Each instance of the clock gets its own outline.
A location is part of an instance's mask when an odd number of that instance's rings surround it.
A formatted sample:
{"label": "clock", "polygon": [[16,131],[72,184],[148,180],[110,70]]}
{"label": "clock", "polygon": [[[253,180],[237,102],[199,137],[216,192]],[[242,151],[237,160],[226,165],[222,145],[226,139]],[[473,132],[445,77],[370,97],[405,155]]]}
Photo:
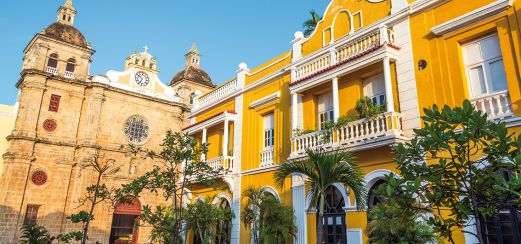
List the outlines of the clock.
{"label": "clock", "polygon": [[141,71],[139,72],[137,72],[135,76],[135,81],[138,85],[143,86],[145,86],[149,84],[149,78],[147,74]]}

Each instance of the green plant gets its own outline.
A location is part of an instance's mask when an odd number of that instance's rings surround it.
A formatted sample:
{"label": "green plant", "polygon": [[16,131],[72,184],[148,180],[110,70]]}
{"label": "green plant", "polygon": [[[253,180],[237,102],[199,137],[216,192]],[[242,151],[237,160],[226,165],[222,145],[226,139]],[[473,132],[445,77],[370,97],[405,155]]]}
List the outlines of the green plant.
{"label": "green plant", "polygon": [[185,209],[186,213],[185,215],[186,225],[187,229],[193,230],[194,234],[198,236],[203,243],[207,244],[212,243],[214,239],[218,237],[217,229],[217,225],[222,222],[231,222],[234,216],[234,215],[230,208],[226,208],[224,209],[220,207],[205,201],[199,199],[194,202],[188,205]]}
{"label": "green plant", "polygon": [[303,27],[305,28],[304,32],[304,36],[307,37],[311,35],[322,18],[315,10],[311,10],[310,12],[311,18],[307,20],[303,23]]}
{"label": "green plant", "polygon": [[27,225],[23,225],[21,229],[22,229],[22,234],[20,239],[20,243],[31,244],[46,244],[52,242],[53,239],[47,229],[42,226],[41,226],[34,224],[29,224]]}
{"label": "green plant", "polygon": [[[366,202],[366,191],[364,183],[362,171],[355,163],[354,158],[351,153],[344,151],[326,152],[321,149],[316,151],[310,149],[306,150],[307,159],[303,160],[293,160],[287,163],[281,164],[275,173],[274,177],[276,183],[279,188],[283,186],[285,179],[295,173],[301,174],[307,176],[306,181],[307,194],[311,200],[308,209],[313,209],[318,206],[318,219],[322,220],[325,207],[325,195],[327,188],[337,182],[343,185],[347,188],[351,188],[349,192],[354,194],[356,204],[361,211],[364,207]],[[317,243],[321,243],[323,236],[323,221],[318,221],[317,232]]]}
{"label": "green plant", "polygon": [[[432,211],[433,215],[428,221],[440,236],[453,243],[452,231],[470,226],[474,227],[477,231],[476,237],[480,243],[484,243],[482,231],[482,224],[485,217],[494,215],[506,207],[519,204],[519,191],[521,187],[521,180],[518,176],[521,159],[521,137],[509,133],[504,122],[498,123],[488,120],[487,115],[475,110],[469,101],[465,100],[462,106],[453,108],[445,106],[440,110],[435,104],[430,108],[424,109],[425,116],[422,117],[424,124],[422,128],[415,130],[415,135],[410,142],[404,143],[393,147],[398,167],[402,178],[389,181],[389,185],[393,188],[388,197],[390,203],[397,206],[404,211]],[[407,199],[411,198],[417,201],[413,204]],[[504,177],[510,172],[509,177]]]}
{"label": "green plant", "polygon": [[[368,213],[369,222],[365,230],[369,239],[369,243],[377,244],[396,243],[435,243],[436,239],[436,235],[433,226],[427,222],[426,216],[430,212],[422,211],[415,212],[410,209],[403,209],[396,205],[386,200],[386,193],[392,191],[392,188],[384,184],[375,190],[376,194],[380,195],[381,203],[375,205]],[[416,204],[415,200],[411,198],[404,198],[403,201],[407,201],[411,205]],[[395,175],[390,175],[386,180],[393,179]]]}
{"label": "green plant", "polygon": [[242,198],[247,200],[241,213],[241,220],[245,226],[245,227],[250,229],[251,240],[254,244],[263,243],[284,243],[297,233],[297,228],[294,222],[294,215],[292,207],[286,206],[281,203],[270,194],[266,194],[262,189],[250,187],[243,192]]}
{"label": "green plant", "polygon": [[358,114],[360,119],[365,118],[371,118],[381,113],[385,112],[385,106],[381,105],[374,104],[370,97],[362,97],[356,101],[356,103],[355,110],[356,110]]}

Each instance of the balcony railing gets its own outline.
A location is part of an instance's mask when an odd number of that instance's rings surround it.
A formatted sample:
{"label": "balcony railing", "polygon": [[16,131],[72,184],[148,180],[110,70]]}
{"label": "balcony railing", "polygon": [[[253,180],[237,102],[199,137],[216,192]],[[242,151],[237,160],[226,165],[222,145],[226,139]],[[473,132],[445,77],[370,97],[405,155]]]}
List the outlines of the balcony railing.
{"label": "balcony railing", "polygon": [[199,98],[199,107],[204,107],[223,98],[237,90],[237,80],[233,80],[223,85],[207,94]]}
{"label": "balcony railing", "polygon": [[52,67],[48,66],[46,69],[46,72],[51,74],[53,75],[57,75],[58,71],[56,67]]}
{"label": "balcony railing", "polygon": [[369,31],[364,35],[355,39],[347,40],[347,43],[338,46],[331,51],[318,56],[307,62],[296,67],[294,77],[294,81],[299,81],[333,67],[338,64],[349,61],[350,59],[358,57],[368,52],[387,44],[393,45],[395,43],[394,36],[394,32],[390,29],[386,27],[379,27]]}
{"label": "balcony railing", "polygon": [[75,74],[74,73],[69,71],[65,71],[64,76],[66,78],[73,79],[75,78]]}
{"label": "balcony railing", "polygon": [[274,149],[272,148],[268,148],[261,151],[260,150],[260,155],[261,159],[260,168],[270,167],[273,166],[274,158]]}
{"label": "balcony railing", "polygon": [[[405,139],[402,128],[402,120],[403,116],[399,113],[393,112],[387,112],[371,118],[363,119],[351,122],[344,126],[330,131],[319,131],[294,137],[292,140],[292,153],[291,157],[297,157],[304,154],[306,149],[316,149],[321,147],[327,150],[338,148],[345,148],[358,149],[375,147],[391,143],[395,139]],[[392,140],[389,142],[385,141]]]}
{"label": "balcony railing", "polygon": [[513,116],[511,107],[511,103],[508,91],[501,91],[471,99],[472,105],[478,110],[488,115],[489,119],[494,120],[498,120],[508,118]]}
{"label": "balcony railing", "polygon": [[206,161],[206,162],[211,168],[215,170],[220,169],[231,169],[233,168],[234,158],[229,156],[225,157],[223,156],[219,156],[221,157],[214,158]]}

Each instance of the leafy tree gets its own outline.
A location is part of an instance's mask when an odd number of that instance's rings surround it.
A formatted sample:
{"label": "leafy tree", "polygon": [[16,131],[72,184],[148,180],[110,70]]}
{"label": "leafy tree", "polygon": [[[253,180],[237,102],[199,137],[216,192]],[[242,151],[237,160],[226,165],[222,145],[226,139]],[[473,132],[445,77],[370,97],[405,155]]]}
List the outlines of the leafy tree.
{"label": "leafy tree", "polygon": [[127,202],[131,201],[132,197],[138,197],[145,191],[154,194],[162,196],[166,204],[173,206],[171,207],[157,206],[153,208],[147,205],[143,205],[143,210],[140,216],[142,222],[149,225],[153,228],[153,233],[157,239],[161,239],[166,243],[179,243],[182,241],[181,236],[184,231],[183,227],[186,217],[186,211],[183,210],[185,196],[190,185],[195,183],[212,188],[222,188],[217,183],[217,178],[228,171],[222,168],[216,169],[211,168],[206,162],[200,160],[201,153],[206,153],[207,144],[199,146],[196,140],[188,135],[177,132],[168,131],[161,145],[162,149],[159,153],[143,150],[137,147],[131,147],[135,154],[144,153],[158,163],[152,170],[137,178],[128,184],[124,184],[116,193],[117,202]]}
{"label": "leafy tree", "polygon": [[311,35],[315,29],[318,23],[322,18],[315,10],[311,10],[310,12],[311,18],[307,20],[303,23],[303,27],[305,28],[304,32],[304,36],[307,37]]}
{"label": "leafy tree", "polygon": [[199,236],[200,240],[207,244],[212,243],[212,241],[218,237],[217,228],[218,224],[222,222],[231,222],[234,215],[231,209],[224,209],[205,201],[199,199],[193,203],[187,205],[186,209],[185,207],[186,212],[185,216],[187,228],[193,230],[194,234],[195,235]]}
{"label": "leafy tree", "polygon": [[359,116],[359,118],[371,118],[375,116],[384,112],[385,112],[385,107],[382,105],[378,105],[374,104],[370,97],[363,97],[359,99],[356,102],[355,110],[356,110]]}
{"label": "leafy tree", "polygon": [[[519,194],[521,182],[512,172],[520,173],[518,165],[521,161],[521,138],[508,133],[504,122],[498,123],[488,120],[487,115],[475,110],[469,101],[464,101],[463,106],[452,108],[446,106],[440,110],[435,104],[430,108],[424,109],[425,116],[422,117],[424,124],[423,128],[415,130],[415,137],[409,142],[397,145],[393,149],[397,155],[396,159],[402,178],[391,181],[389,185],[393,188],[389,195],[389,203],[397,206],[403,211],[433,211],[433,216],[429,218],[429,222],[441,236],[454,243],[452,236],[454,230],[462,230],[465,226],[475,225],[478,234],[468,233],[475,235],[480,243],[484,243],[481,225],[487,216],[492,216],[505,207],[519,206],[518,197],[514,194]],[[408,199],[415,199],[414,204]]]}
{"label": "leafy tree", "polygon": [[[355,197],[356,204],[360,210],[364,209],[367,192],[365,188],[362,171],[355,163],[353,155],[346,151],[342,151],[326,152],[322,149],[314,150],[306,149],[307,159],[301,160],[295,160],[282,164],[277,170],[275,174],[275,181],[278,187],[282,188],[286,178],[295,173],[306,176],[306,183],[307,194],[311,200],[308,209],[313,209],[318,205],[318,219],[322,220],[325,207],[326,189],[336,183],[341,183],[345,188],[350,188]],[[321,243],[324,231],[323,222],[318,220],[317,233],[317,243]]]}
{"label": "leafy tree", "polygon": [[[369,243],[377,244],[398,243],[435,243],[436,237],[433,226],[427,223],[427,216],[430,212],[422,211],[414,211],[411,209],[402,209],[394,203],[387,201],[386,196],[387,192],[393,191],[391,187],[384,184],[374,191],[382,202],[375,205],[368,213],[369,222],[366,228],[366,232],[369,237]],[[410,198],[403,198],[402,201],[407,202],[412,205],[416,203],[414,199]],[[394,175],[387,177],[386,181],[394,181]]]}
{"label": "leafy tree", "polygon": [[286,206],[281,203],[270,194],[266,194],[261,188],[248,187],[243,193],[242,198],[247,200],[247,203],[245,204],[241,213],[241,220],[246,227],[250,229],[251,241],[256,244],[261,243],[284,243],[297,233],[297,228],[294,222],[294,215],[292,207]]}
{"label": "leafy tree", "polygon": [[29,224],[27,225],[23,225],[22,228],[22,235],[20,239],[20,243],[29,244],[46,244],[52,242],[53,239],[47,229],[46,229],[42,226],[41,226],[34,224]]}

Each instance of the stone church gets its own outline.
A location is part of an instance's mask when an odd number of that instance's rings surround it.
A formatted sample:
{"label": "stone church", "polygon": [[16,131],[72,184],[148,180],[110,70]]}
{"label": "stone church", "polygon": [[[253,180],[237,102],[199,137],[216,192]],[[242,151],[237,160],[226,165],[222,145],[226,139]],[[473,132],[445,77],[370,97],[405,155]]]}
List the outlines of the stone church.
{"label": "stone church", "polygon": [[[112,161],[113,173],[104,178],[106,185],[115,187],[128,182],[152,168],[155,163],[151,160],[137,159],[121,147],[130,144],[138,145],[144,148],[157,151],[167,130],[178,131],[189,123],[187,116],[191,108],[192,96],[204,93],[215,87],[209,75],[200,69],[200,54],[194,44],[185,56],[186,60],[185,68],[174,75],[169,85],[162,83],[158,77],[158,60],[145,49],[142,53],[135,53],[126,58],[123,71],[109,71],[102,75],[91,75],[89,70],[95,51],[80,31],[74,27],[76,12],[71,0],[67,0],[57,11],[57,21],[35,35],[24,50],[24,56],[21,74],[16,86],[19,90],[18,108],[13,130],[7,138],[8,147],[2,158],[0,182],[0,243],[13,243],[18,241],[22,224],[36,223],[46,227],[53,235],[79,230],[82,226],[73,224],[65,217],[88,207],[80,205],[78,201],[86,192],[86,187],[96,182],[96,172],[82,167],[87,160],[98,154],[100,161]],[[94,212],[95,219],[91,224],[89,235],[91,243],[146,243],[151,230],[145,227],[133,228],[133,223],[139,214],[142,205],[158,205],[163,199],[154,195],[144,195],[132,204],[113,208],[99,205]]]}

